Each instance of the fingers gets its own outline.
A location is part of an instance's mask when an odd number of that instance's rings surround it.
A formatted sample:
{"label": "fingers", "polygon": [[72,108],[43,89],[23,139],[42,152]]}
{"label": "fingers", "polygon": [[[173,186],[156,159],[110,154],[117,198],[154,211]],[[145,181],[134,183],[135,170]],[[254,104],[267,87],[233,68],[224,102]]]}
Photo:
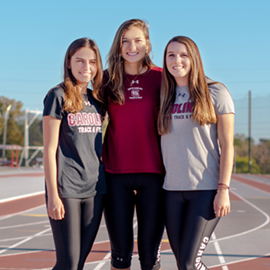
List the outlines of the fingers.
{"label": "fingers", "polygon": [[65,210],[64,212],[64,208],[63,206],[61,207],[53,208],[52,210],[48,210],[48,216],[52,219],[56,220],[60,220],[64,218]]}
{"label": "fingers", "polygon": [[230,202],[228,190],[218,190],[218,191],[215,197],[213,205],[214,207],[214,212],[217,218],[218,217],[222,217],[228,214],[229,214],[230,210]]}
{"label": "fingers", "polygon": [[225,206],[227,207],[218,207],[217,210],[216,208],[214,212],[216,217],[222,217],[228,214],[229,214],[230,210],[230,206]]}

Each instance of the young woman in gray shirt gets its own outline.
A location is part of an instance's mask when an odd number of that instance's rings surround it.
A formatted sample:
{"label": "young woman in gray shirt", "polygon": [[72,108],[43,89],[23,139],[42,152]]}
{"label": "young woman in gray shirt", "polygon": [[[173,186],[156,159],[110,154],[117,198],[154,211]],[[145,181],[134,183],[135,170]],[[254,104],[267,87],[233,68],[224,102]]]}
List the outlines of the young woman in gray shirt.
{"label": "young woman in gray shirt", "polygon": [[161,105],[158,126],[161,136],[161,144],[163,159],[166,171],[165,181],[163,187],[166,191],[165,205],[166,209],[166,228],[171,246],[177,261],[178,268],[182,270],[189,269],[208,269],[201,261],[203,252],[220,218],[230,213],[229,187],[233,162],[234,116],[234,104],[228,91],[223,84],[212,81],[205,76],[199,51],[195,43],[189,38],[182,36],[177,36],[170,40],[165,49],[163,63],[163,79],[161,91]]}

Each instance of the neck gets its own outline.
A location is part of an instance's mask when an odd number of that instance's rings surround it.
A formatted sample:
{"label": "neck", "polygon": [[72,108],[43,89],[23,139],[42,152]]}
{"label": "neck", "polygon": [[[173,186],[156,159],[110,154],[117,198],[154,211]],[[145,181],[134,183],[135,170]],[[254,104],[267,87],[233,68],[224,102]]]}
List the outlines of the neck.
{"label": "neck", "polygon": [[180,86],[188,86],[188,79],[186,78],[175,78],[176,82],[177,85]]}
{"label": "neck", "polygon": [[124,62],[124,69],[125,73],[132,75],[135,75],[140,74],[144,72],[145,72],[145,67],[143,67],[141,61],[140,63],[136,62],[138,63],[132,63]]}
{"label": "neck", "polygon": [[85,85],[78,85],[78,89],[80,90],[81,94],[87,94],[87,89],[88,83],[87,85],[83,84]]}

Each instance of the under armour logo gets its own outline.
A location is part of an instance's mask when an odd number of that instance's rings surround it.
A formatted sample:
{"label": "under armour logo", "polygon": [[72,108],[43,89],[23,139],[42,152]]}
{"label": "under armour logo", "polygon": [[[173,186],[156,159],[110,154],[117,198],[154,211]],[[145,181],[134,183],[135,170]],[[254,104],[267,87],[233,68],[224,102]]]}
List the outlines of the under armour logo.
{"label": "under armour logo", "polygon": [[139,80],[132,80],[130,86],[131,84],[131,86],[135,83],[139,84]]}
{"label": "under armour logo", "polygon": [[91,106],[91,105],[90,101],[84,101],[85,105],[87,106]]}
{"label": "under armour logo", "polygon": [[187,94],[185,93],[181,94],[183,93],[178,93],[178,98],[179,96],[183,97]]}

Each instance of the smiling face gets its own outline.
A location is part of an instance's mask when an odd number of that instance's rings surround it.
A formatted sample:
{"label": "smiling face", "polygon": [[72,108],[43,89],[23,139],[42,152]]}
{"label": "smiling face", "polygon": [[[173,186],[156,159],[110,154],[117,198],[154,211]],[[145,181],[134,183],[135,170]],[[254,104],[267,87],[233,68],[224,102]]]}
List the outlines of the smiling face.
{"label": "smiling face", "polygon": [[92,49],[85,47],[83,47],[77,51],[73,54],[70,60],[69,68],[71,69],[72,74],[76,80],[78,86],[79,85],[85,92],[88,85],[88,83],[93,79],[94,79],[97,73],[96,55],[94,51]]}
{"label": "smiling face", "polygon": [[168,45],[167,49],[166,58],[166,64],[167,68],[170,73],[175,79],[177,85],[182,86],[188,85],[190,70],[191,72],[191,63],[188,51],[186,45],[182,43],[176,42],[172,42]]}
{"label": "smiling face", "polygon": [[143,59],[148,49],[148,42],[145,38],[143,31],[139,28],[134,26],[125,32],[122,38],[122,43],[121,54],[124,61],[124,65],[133,64],[141,65]]}

